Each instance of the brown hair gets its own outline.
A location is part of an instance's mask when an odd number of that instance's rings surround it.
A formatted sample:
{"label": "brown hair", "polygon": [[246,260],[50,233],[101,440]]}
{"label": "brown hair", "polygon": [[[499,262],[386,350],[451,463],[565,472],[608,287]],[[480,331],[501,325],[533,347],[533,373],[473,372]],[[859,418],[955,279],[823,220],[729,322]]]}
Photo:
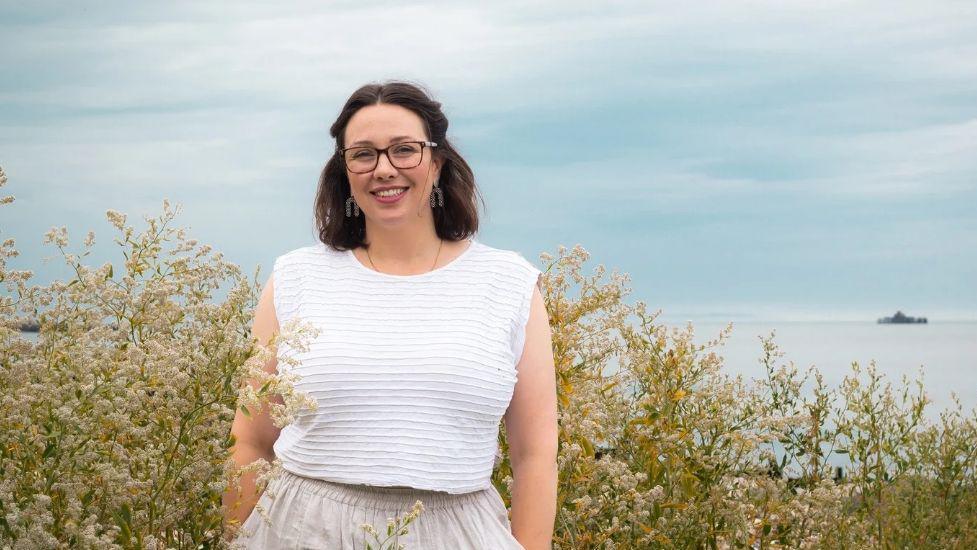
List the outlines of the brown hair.
{"label": "brown hair", "polygon": [[373,83],[362,86],[349,97],[337,118],[330,128],[330,134],[336,141],[336,148],[321,173],[314,205],[314,213],[319,240],[337,250],[344,250],[364,246],[365,230],[364,216],[345,217],[346,200],[352,195],[344,164],[339,152],[344,146],[344,135],[347,124],[354,114],[363,107],[383,103],[402,106],[417,114],[423,122],[428,139],[437,143],[437,147],[430,149],[442,162],[438,182],[444,196],[444,206],[432,208],[436,232],[439,238],[454,241],[462,240],[476,233],[479,221],[476,198],[485,204],[475,184],[473,171],[446,137],[448,121],[441,109],[441,103],[434,101],[419,85],[398,81],[389,81],[382,83]]}

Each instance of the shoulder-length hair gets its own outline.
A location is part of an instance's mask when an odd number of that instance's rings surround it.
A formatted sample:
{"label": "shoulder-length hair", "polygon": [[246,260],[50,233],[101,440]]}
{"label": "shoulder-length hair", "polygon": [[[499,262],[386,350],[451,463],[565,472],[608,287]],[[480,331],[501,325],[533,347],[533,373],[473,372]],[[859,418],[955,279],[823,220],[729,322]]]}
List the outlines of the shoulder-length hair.
{"label": "shoulder-length hair", "polygon": [[346,250],[365,245],[365,216],[345,217],[346,200],[351,196],[350,186],[343,161],[339,153],[344,146],[345,129],[352,116],[363,107],[382,103],[398,105],[410,110],[419,116],[423,122],[428,139],[437,143],[437,147],[429,150],[442,161],[438,182],[443,193],[444,205],[432,208],[436,232],[439,238],[455,241],[465,239],[477,232],[479,221],[477,199],[481,200],[484,208],[484,199],[476,187],[472,170],[446,137],[448,121],[441,109],[441,103],[434,100],[417,85],[399,81],[389,81],[382,83],[373,83],[362,86],[349,97],[337,118],[330,128],[330,134],[336,141],[336,147],[321,173],[314,205],[315,222],[319,240],[337,250]]}

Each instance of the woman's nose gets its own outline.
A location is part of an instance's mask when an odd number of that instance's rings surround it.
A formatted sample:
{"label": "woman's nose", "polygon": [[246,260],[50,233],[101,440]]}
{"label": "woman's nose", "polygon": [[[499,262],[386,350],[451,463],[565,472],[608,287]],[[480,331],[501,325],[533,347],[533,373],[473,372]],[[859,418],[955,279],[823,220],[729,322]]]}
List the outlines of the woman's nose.
{"label": "woman's nose", "polygon": [[397,172],[396,168],[392,165],[386,152],[384,152],[379,154],[377,161],[377,165],[374,171],[374,176],[380,178],[389,175],[395,175]]}

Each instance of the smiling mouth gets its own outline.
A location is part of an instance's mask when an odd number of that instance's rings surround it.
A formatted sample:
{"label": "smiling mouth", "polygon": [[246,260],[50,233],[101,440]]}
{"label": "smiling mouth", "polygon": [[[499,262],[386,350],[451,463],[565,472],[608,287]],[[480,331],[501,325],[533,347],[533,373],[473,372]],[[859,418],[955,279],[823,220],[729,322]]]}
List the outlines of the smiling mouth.
{"label": "smiling mouth", "polygon": [[395,196],[405,192],[408,188],[404,187],[395,188],[389,189],[382,191],[383,194],[379,194],[382,192],[371,191],[371,194],[382,197],[387,196],[387,197],[391,196]]}

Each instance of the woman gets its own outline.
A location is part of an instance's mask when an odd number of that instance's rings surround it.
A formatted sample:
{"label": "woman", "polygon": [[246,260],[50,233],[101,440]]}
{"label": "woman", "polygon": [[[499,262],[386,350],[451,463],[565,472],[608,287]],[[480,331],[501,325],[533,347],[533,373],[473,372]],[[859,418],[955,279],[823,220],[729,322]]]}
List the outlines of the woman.
{"label": "woman", "polygon": [[[554,368],[548,319],[538,281],[541,272],[516,252],[490,247],[472,238],[479,224],[473,172],[446,137],[448,122],[439,105],[413,84],[391,82],[363,86],[349,98],[330,130],[338,145],[320,177],[315,209],[320,243],[279,255],[256,308],[253,331],[263,343],[286,321],[299,316],[321,330],[306,352],[284,349],[299,359],[297,389],[311,395],[319,405],[279,431],[265,409],[249,418],[238,412],[233,424],[235,463],[245,465],[260,457],[281,459],[283,471],[258,498],[252,474],[242,481],[242,496],[229,489],[224,503],[244,499],[235,520],[247,516],[236,542],[248,548],[365,548],[364,522],[385,531],[387,519],[404,515],[418,499],[425,508],[397,541],[409,549],[549,549],[556,510],[557,413]],[[495,465],[499,420],[504,419],[513,471],[512,519],[490,480]],[[270,523],[253,510],[256,501],[268,511]],[[265,367],[276,371],[277,360]]]}

